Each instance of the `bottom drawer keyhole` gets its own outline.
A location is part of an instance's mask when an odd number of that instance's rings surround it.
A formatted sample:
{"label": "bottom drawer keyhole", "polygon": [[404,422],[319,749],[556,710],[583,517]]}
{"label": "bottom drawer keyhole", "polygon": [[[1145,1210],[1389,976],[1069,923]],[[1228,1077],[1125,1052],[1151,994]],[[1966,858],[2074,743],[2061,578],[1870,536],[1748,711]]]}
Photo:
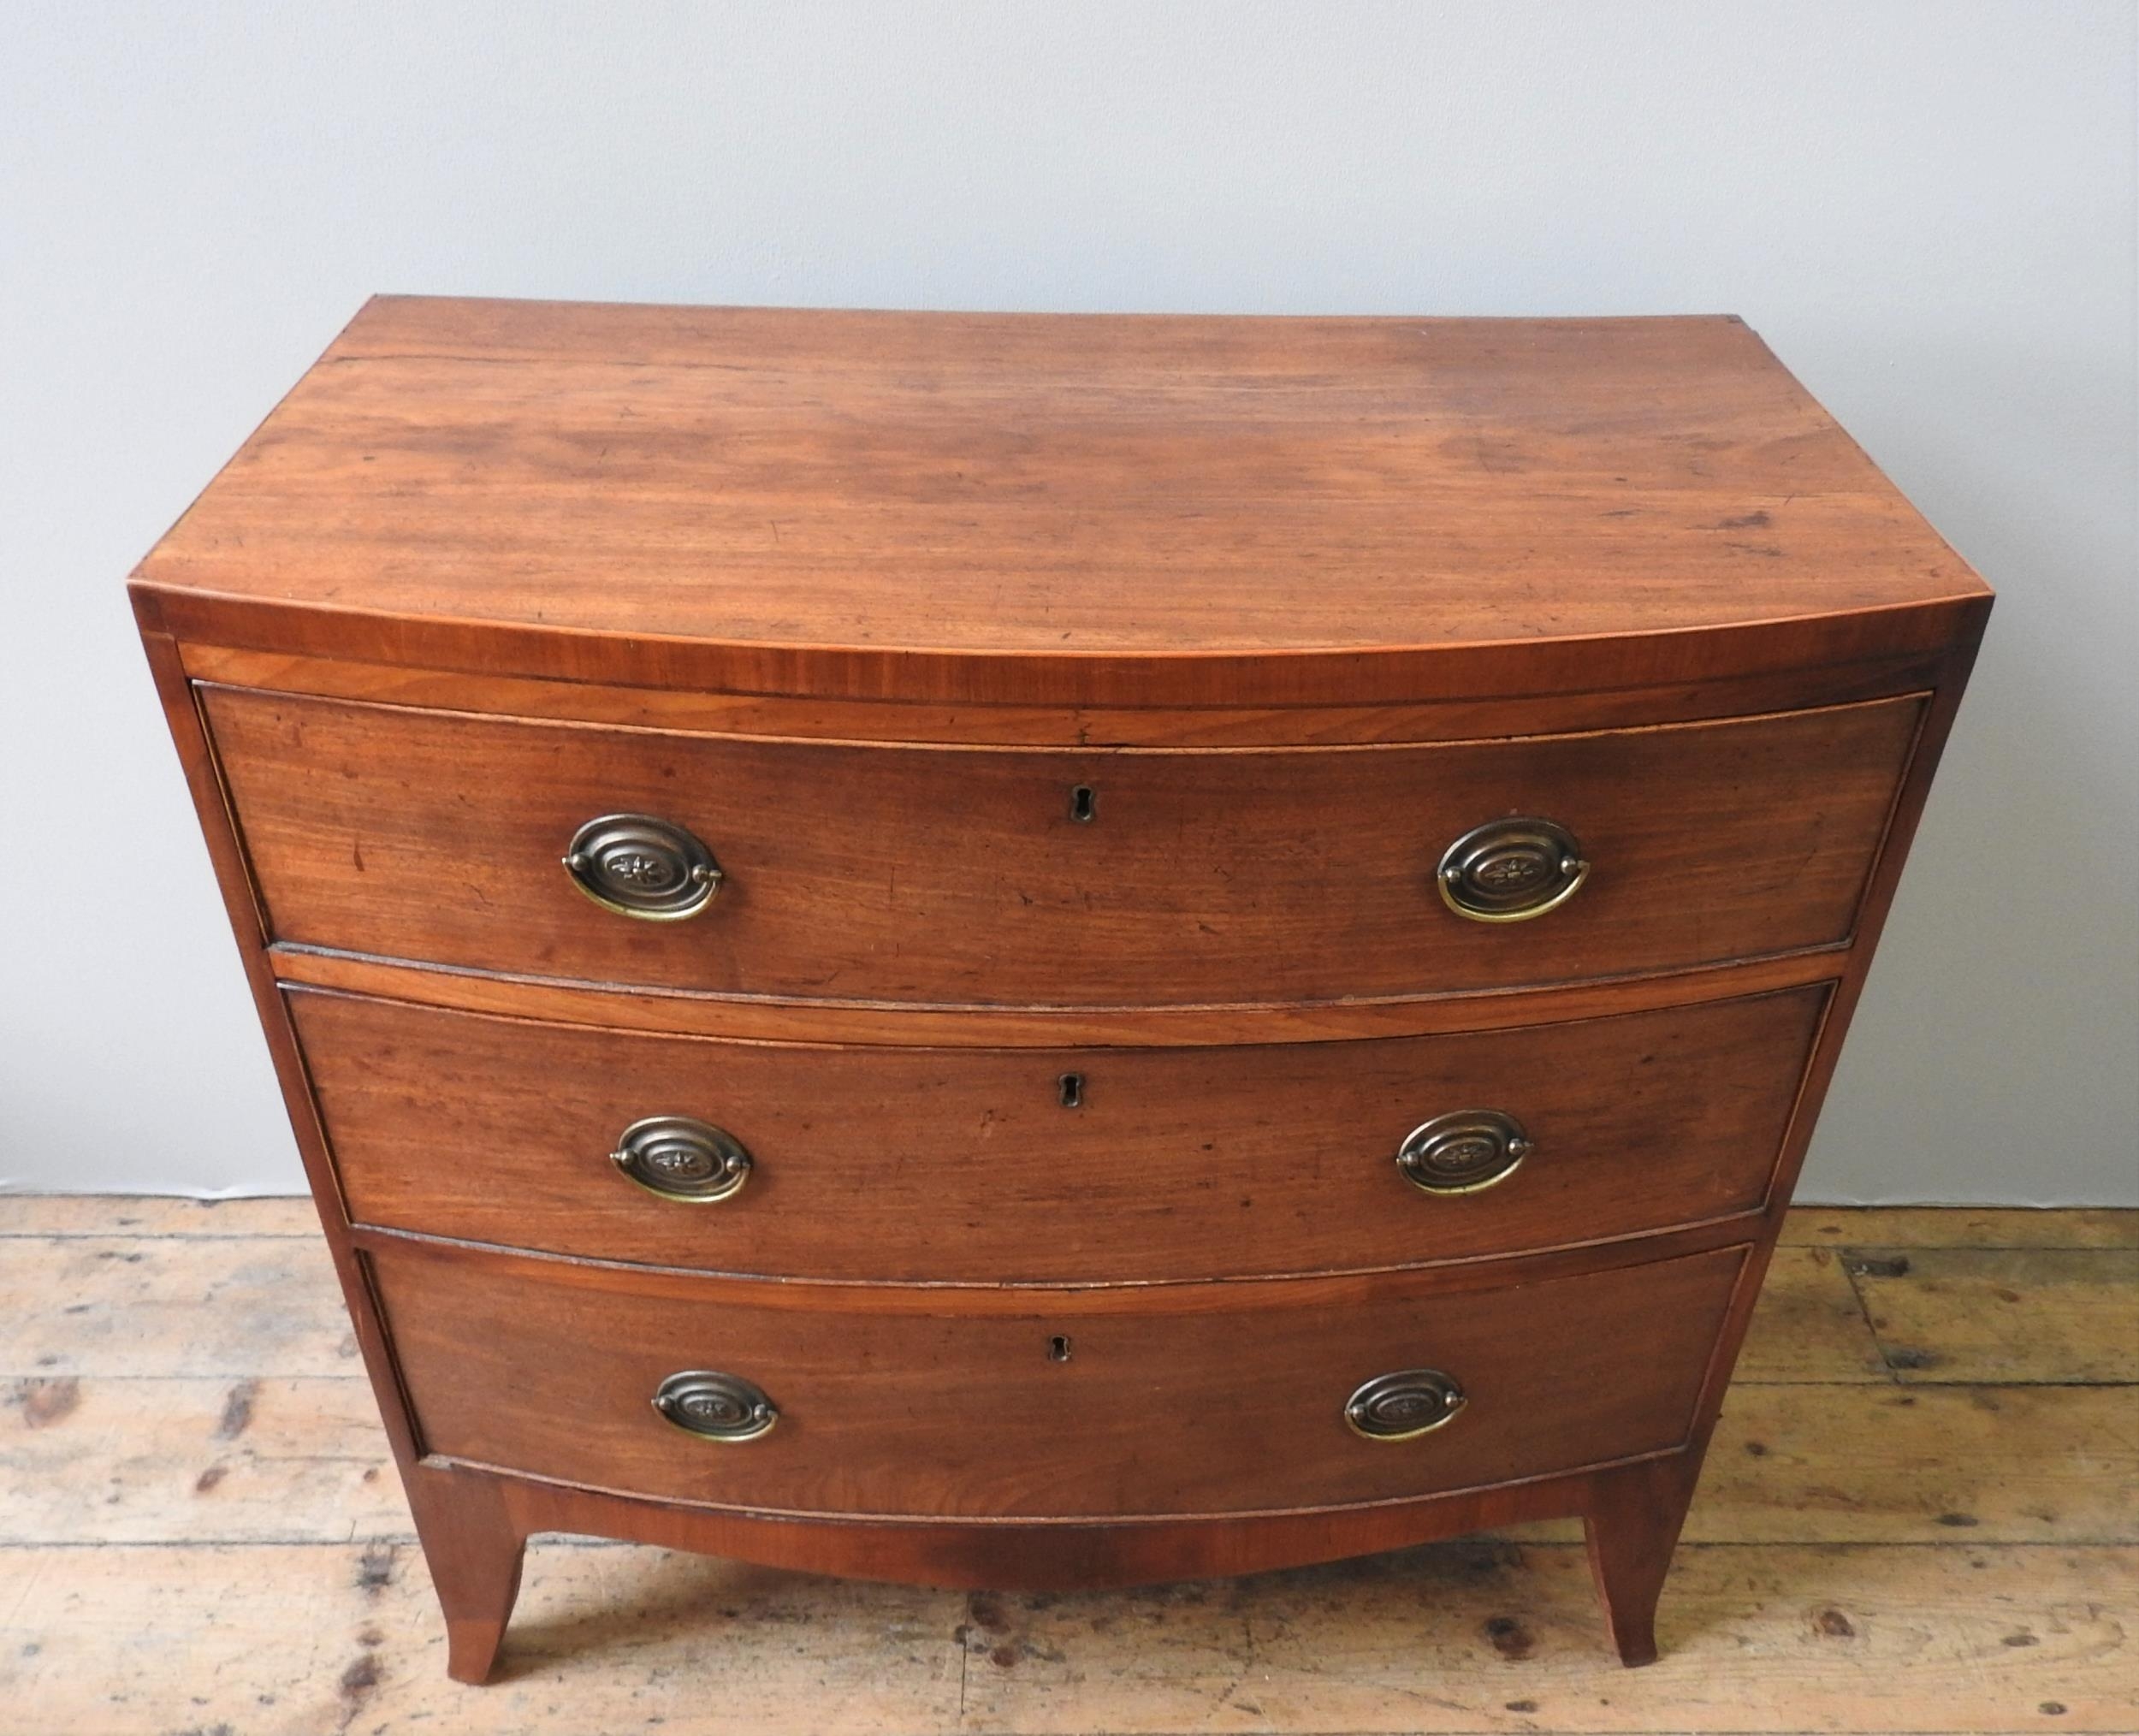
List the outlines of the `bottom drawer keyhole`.
{"label": "bottom drawer keyhole", "polygon": [[1072,1359],[1072,1339],[1065,1335],[1056,1335],[1050,1337],[1048,1350],[1049,1360],[1064,1364]]}

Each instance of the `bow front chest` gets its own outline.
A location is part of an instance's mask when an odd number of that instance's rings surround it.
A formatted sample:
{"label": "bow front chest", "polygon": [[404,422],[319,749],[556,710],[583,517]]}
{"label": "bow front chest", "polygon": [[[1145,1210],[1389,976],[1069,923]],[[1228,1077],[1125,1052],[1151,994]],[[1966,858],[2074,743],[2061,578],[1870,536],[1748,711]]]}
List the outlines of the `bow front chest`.
{"label": "bow front chest", "polygon": [[530,1533],[588,1532],[828,1572],[998,1588],[1079,1586],[1257,1571],[1553,1514],[1581,1516],[1620,1654],[1653,1657],[1652,1612],[1769,1252],[1990,603],[1988,591],[1740,322],[994,317],[380,299],[367,305],[136,572],[132,595],[448,1626],[453,1674],[483,1680],[501,1644]]}

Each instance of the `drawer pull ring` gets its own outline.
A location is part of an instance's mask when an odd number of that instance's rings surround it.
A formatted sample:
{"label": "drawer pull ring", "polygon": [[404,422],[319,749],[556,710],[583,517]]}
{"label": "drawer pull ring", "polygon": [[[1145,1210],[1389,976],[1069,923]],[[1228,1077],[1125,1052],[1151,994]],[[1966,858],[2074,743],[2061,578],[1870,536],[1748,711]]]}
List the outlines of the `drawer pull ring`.
{"label": "drawer pull ring", "polygon": [[1353,1431],[1371,1441],[1400,1441],[1416,1437],[1446,1425],[1464,1407],[1467,1398],[1455,1378],[1434,1369],[1414,1369],[1381,1375],[1361,1384],[1345,1403],[1344,1419]]}
{"label": "drawer pull ring", "polygon": [[1399,1146],[1395,1161],[1406,1179],[1424,1193],[1437,1195],[1457,1195],[1480,1192],[1508,1179],[1535,1146],[1521,1123],[1498,1110],[1457,1111],[1436,1117],[1411,1130]]}
{"label": "drawer pull ring", "polygon": [[662,1381],[653,1399],[654,1407],[670,1424],[703,1438],[725,1443],[738,1443],[755,1439],[772,1431],[780,1413],[761,1388],[740,1377],[707,1370],[675,1372]]}
{"label": "drawer pull ring", "polygon": [[596,903],[613,912],[648,921],[674,921],[694,915],[710,904],[724,876],[706,845],[687,829],[652,815],[625,814],[600,816],[578,828],[562,861],[575,886]]}
{"label": "drawer pull ring", "polygon": [[1455,840],[1443,856],[1435,876],[1443,898],[1451,911],[1468,920],[1495,923],[1517,922],[1544,915],[1567,901],[1582,886],[1591,869],[1573,834],[1554,821],[1535,818],[1514,818],[1483,824]]}
{"label": "drawer pull ring", "polygon": [[620,1173],[636,1184],[665,1199],[690,1203],[709,1203],[730,1199],[741,1191],[751,1175],[753,1162],[747,1150],[726,1130],[689,1117],[665,1116],[641,1119],[625,1129],[610,1158]]}

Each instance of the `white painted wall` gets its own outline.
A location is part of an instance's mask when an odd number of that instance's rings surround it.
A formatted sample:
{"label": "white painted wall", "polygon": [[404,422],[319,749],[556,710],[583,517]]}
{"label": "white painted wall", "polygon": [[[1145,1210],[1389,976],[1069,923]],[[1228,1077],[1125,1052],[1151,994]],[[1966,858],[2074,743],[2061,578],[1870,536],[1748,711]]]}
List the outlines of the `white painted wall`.
{"label": "white painted wall", "polygon": [[1823,1201],[2139,1202],[2139,696],[2135,485],[2135,62],[2132,0],[1840,0],[1839,3],[676,5],[11,4],[0,20],[0,1185],[42,1189],[295,1190],[301,1180],[205,860],[124,607],[121,579],[369,291],[982,308],[1526,313],[1734,311],[1746,317],[2003,595],[1813,1157],[1806,1191]]}

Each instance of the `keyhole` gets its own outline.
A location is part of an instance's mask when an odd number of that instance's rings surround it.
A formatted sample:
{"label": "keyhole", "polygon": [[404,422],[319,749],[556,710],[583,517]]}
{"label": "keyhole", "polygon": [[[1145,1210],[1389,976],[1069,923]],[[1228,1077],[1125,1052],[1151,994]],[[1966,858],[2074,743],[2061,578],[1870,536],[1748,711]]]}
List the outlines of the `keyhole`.
{"label": "keyhole", "polygon": [[1072,789],[1070,801],[1070,817],[1074,823],[1088,824],[1094,821],[1096,798],[1094,790],[1090,786],[1080,785]]}
{"label": "keyhole", "polygon": [[1072,1359],[1072,1339],[1065,1335],[1054,1335],[1049,1340],[1048,1357],[1051,1360],[1059,1363],[1065,1363]]}
{"label": "keyhole", "polygon": [[1065,1073],[1059,1077],[1059,1101],[1064,1109],[1076,1109],[1081,1107],[1083,1100],[1084,1079],[1080,1073]]}

